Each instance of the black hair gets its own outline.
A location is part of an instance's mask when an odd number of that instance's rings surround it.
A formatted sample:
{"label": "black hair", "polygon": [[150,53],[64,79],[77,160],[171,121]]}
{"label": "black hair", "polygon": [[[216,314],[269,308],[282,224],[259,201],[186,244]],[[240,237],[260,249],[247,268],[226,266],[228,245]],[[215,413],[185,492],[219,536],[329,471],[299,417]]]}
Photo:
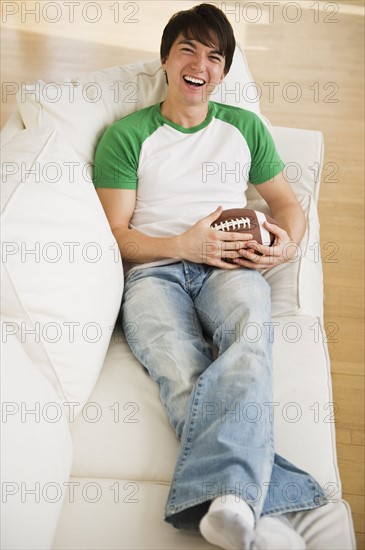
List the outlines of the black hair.
{"label": "black hair", "polygon": [[178,12],[171,17],[164,30],[161,41],[160,54],[161,61],[165,62],[170,52],[172,45],[181,33],[185,39],[195,40],[207,46],[218,48],[219,52],[225,59],[224,75],[227,74],[231,66],[236,43],[232,27],[224,13],[214,5],[204,3],[187,10]]}

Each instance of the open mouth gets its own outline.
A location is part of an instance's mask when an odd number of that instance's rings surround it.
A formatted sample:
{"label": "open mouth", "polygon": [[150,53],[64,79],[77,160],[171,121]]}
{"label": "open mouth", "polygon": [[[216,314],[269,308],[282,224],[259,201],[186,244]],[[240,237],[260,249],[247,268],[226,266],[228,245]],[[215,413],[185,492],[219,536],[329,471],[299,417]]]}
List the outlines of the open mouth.
{"label": "open mouth", "polygon": [[186,83],[195,87],[200,87],[204,85],[205,83],[205,81],[201,79],[187,75],[183,77]]}

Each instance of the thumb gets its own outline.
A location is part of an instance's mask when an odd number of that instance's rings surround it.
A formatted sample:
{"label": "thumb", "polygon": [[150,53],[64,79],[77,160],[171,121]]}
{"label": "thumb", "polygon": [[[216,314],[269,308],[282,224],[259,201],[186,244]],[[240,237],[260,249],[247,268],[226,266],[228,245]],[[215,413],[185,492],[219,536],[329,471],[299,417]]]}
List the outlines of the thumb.
{"label": "thumb", "polygon": [[210,225],[216,220],[219,218],[223,210],[223,206],[219,206],[216,210],[209,214],[205,219],[209,224]]}
{"label": "thumb", "polygon": [[264,227],[270,231],[275,235],[280,235],[283,233],[283,229],[276,223],[271,223],[267,221],[264,222]]}

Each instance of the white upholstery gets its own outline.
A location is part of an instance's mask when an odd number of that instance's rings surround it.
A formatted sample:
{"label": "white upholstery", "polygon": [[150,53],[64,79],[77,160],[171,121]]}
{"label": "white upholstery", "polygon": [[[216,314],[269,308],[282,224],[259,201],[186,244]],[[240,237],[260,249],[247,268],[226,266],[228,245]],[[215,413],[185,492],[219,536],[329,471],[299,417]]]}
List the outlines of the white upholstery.
{"label": "white upholstery", "polygon": [[2,333],[2,342],[7,341],[3,348],[1,376],[2,401],[1,444],[2,501],[1,522],[1,548],[40,550],[47,549],[51,547],[64,499],[64,487],[69,481],[72,459],[72,443],[67,420],[63,413],[62,402],[53,388],[41,374],[32,359],[18,340],[11,338],[5,341]]}
{"label": "white upholstery", "polygon": [[[98,496],[99,500],[95,502],[86,502],[82,497],[82,488],[86,492],[88,483],[95,483],[94,479],[72,478],[73,483],[78,483],[78,491],[72,504],[66,500],[54,542],[53,550],[119,550],[123,549],[134,550],[148,549],[153,550],[213,550],[218,547],[211,545],[195,532],[177,530],[163,522],[163,511],[169,488],[167,485],[120,479],[98,479],[98,492],[91,493],[91,484],[89,500]],[[327,508],[320,508],[314,511],[296,513],[291,520],[296,529],[305,538],[308,550],[341,550],[354,548],[353,530],[349,507],[344,501],[330,503]]]}
{"label": "white upholstery", "polygon": [[2,310],[4,329],[9,339],[12,334],[22,343],[30,357],[36,358],[38,367],[63,400],[76,403],[79,410],[92,390],[102,366],[120,304],[123,285],[123,270],[115,241],[93,185],[80,160],[56,128],[43,127],[21,131],[2,148],[3,178],[1,188],[3,257],[2,268],[4,280],[3,285]]}
{"label": "white upholstery", "polygon": [[[286,165],[285,174],[300,202],[306,215],[307,229],[294,259],[288,264],[282,265],[268,271],[264,275],[272,289],[272,316],[298,314],[323,316],[323,283],[322,268],[320,260],[320,248],[319,225],[317,207],[319,193],[321,170],[323,159],[323,137],[320,132],[277,127],[270,127],[270,131],[273,137],[279,153]],[[250,185],[248,193],[248,202],[252,207],[264,211],[269,212],[254,187]],[[313,159],[317,159],[318,167],[316,173],[313,168],[314,164]]]}
{"label": "white upholstery", "polygon": [[[4,262],[3,311],[6,356],[4,402],[22,403],[78,401],[77,416],[69,416],[70,406],[63,406],[63,413],[58,423],[21,424],[15,413],[1,426],[7,439],[2,482],[31,483],[38,479],[42,487],[55,480],[62,489],[57,505],[44,501],[36,507],[29,498],[26,506],[14,494],[3,504],[2,547],[16,550],[32,548],[77,549],[173,549],[212,548],[199,534],[179,531],[163,522],[163,510],[179,445],[160,401],[157,388],[144,369],[133,356],[118,325],[112,334],[122,291],[121,264],[115,261],[113,239],[91,183],[84,180],[82,169],[92,158],[94,147],[106,125],[127,112],[161,100],[165,82],[156,60],[147,66],[139,64],[96,72],[73,81],[76,89],[90,82],[102,83],[105,91],[117,81],[140,83],[141,104],[75,103],[36,104],[31,98],[18,106],[27,130],[23,130],[18,114],[12,117],[4,130],[4,161],[8,162],[2,187],[5,199],[3,217],[4,240],[15,243],[78,242],[100,242],[105,262],[22,262],[19,254],[8,254]],[[289,166],[287,176],[306,212],[308,227],[297,260],[264,274],[272,288],[274,343],[274,427],[277,451],[315,476],[323,486],[331,503],[308,513],[291,514],[290,519],[305,539],[309,549],[354,549],[353,527],[349,508],[341,499],[341,487],[337,466],[329,361],[323,325],[322,269],[319,259],[319,225],[316,207],[323,156],[323,138],[319,132],[269,127],[280,153]],[[100,342],[39,342],[10,329],[22,323],[97,322],[103,330]],[[79,162],[76,181],[72,184],[63,177],[58,184],[29,177],[22,181],[19,173],[10,174],[12,165],[22,161],[34,168],[35,164]],[[238,49],[231,83],[241,89],[252,80],[243,54]],[[248,195],[250,203],[258,209],[268,208],[251,186]],[[235,102],[237,97],[226,94],[228,85],[220,99]],[[253,101],[249,106],[259,114],[259,103]],[[70,436],[73,450],[72,467]]]}
{"label": "white upholstery", "polygon": [[19,112],[20,111],[14,111],[9,118],[4,126],[1,130],[0,138],[1,140],[1,148],[3,148],[17,133],[25,128],[24,125],[23,120]]}

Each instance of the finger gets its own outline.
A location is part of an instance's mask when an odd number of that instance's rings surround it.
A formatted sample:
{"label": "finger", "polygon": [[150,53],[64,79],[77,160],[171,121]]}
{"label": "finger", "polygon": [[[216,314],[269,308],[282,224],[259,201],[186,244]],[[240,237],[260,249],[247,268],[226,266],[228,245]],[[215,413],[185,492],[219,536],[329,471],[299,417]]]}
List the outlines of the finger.
{"label": "finger", "polygon": [[241,258],[236,259],[232,260],[234,264],[239,265],[237,266],[248,268],[254,270],[262,270],[267,269],[268,266],[263,266],[262,264],[245,259],[241,257]]}
{"label": "finger", "polygon": [[238,257],[241,255],[240,251],[248,249],[247,248],[247,244],[243,241],[224,241],[222,242],[221,243],[221,251],[222,255],[224,253],[225,257]]}
{"label": "finger", "polygon": [[220,248],[216,248],[216,254],[210,256],[211,263],[213,263],[216,265],[217,262],[221,262],[220,263],[219,267],[222,267],[222,260],[224,265],[226,267],[227,260],[231,260],[242,257],[239,251],[243,243],[240,243],[240,247],[235,247],[232,249],[231,247],[237,243],[230,243],[222,242]]}
{"label": "finger", "polygon": [[[263,269],[267,269],[279,264],[280,264],[286,261],[281,254],[273,255],[272,252],[269,255],[257,254],[257,252],[249,250],[240,251],[241,257],[254,263],[259,265]],[[271,250],[269,247],[269,251]]]}
{"label": "finger", "polygon": [[[263,255],[258,255],[255,253],[247,253],[244,250],[244,254],[238,259],[245,261],[243,262],[250,262],[250,264],[255,264],[256,268],[262,270],[269,269],[282,262],[281,258],[265,256]],[[244,263],[245,267],[248,264]],[[235,263],[237,261],[233,260]]]}
{"label": "finger", "polygon": [[240,251],[240,256],[245,259],[255,263],[263,262],[265,257],[265,256],[257,254],[256,252],[248,249],[243,249],[241,250]]}
{"label": "finger", "polygon": [[205,256],[203,263],[207,263],[209,265],[226,269],[237,269],[238,266],[226,262],[224,259],[228,259],[231,254],[235,257],[239,257],[238,253],[234,251],[232,252],[224,252],[223,247],[226,243],[222,243],[219,246],[218,243],[211,243],[212,246],[209,251]]}
{"label": "finger", "polygon": [[272,246],[268,246],[260,244],[255,241],[250,242],[252,243],[247,243],[251,249],[256,251],[263,255],[264,255],[271,257],[276,255],[274,254],[278,251],[278,247]]}
{"label": "finger", "polygon": [[222,241],[231,242],[236,241],[234,242],[241,241],[242,241],[242,244],[246,244],[247,241],[252,241],[253,235],[251,234],[242,233],[234,232],[226,232],[213,229],[216,233],[215,232],[216,238],[217,238]]}
{"label": "finger", "polygon": [[227,251],[225,252],[220,256],[226,260],[231,260],[238,259],[244,257],[241,255],[243,254],[238,251]]}
{"label": "finger", "polygon": [[215,266],[213,267],[218,267],[227,270],[233,270],[241,268],[239,267],[241,266],[234,263],[228,262],[221,260],[217,260],[212,262],[211,261],[211,265]]}

